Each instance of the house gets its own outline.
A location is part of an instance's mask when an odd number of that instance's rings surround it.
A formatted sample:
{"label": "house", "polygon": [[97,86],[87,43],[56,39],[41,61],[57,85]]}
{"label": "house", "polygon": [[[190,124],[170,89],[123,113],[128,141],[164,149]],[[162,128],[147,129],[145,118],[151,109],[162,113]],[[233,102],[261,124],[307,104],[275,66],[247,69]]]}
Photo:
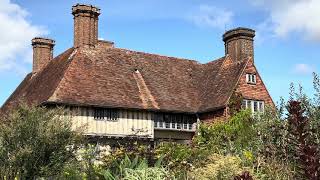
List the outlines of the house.
{"label": "house", "polygon": [[230,100],[233,94],[238,93],[244,97],[243,107],[249,108],[254,112],[263,111],[266,106],[275,106],[254,64],[254,41],[255,31],[247,28],[236,28],[224,33],[223,38],[226,53],[223,57],[205,64],[201,64],[197,61],[134,51],[115,47],[113,42],[98,40],[98,18],[100,14],[100,9],[91,5],[77,4],[72,7],[72,13],[74,17],[74,45],[53,59],[53,48],[55,44],[54,40],[36,37],[32,39],[33,53],[33,71],[27,75],[22,82],[4,104],[1,110],[5,111],[14,108],[21,101],[35,105],[52,107],[59,106],[64,106],[70,109],[74,127],[87,126],[85,133],[88,137],[104,139],[129,139],[136,138],[146,141],[157,141],[170,139],[184,142],[190,140],[194,135],[198,122],[205,122],[209,123],[217,119],[227,117],[230,113]]}

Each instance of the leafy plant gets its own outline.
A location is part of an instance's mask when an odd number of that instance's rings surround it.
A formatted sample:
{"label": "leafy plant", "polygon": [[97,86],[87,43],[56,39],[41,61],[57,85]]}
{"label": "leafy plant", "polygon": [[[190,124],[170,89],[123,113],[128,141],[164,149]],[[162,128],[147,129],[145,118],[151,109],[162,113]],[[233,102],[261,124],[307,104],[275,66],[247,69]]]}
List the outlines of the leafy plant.
{"label": "leafy plant", "polygon": [[155,153],[157,157],[163,157],[164,164],[165,164],[170,171],[170,173],[179,179],[185,179],[187,176],[187,172],[191,169],[193,168],[193,162],[196,161],[198,156],[196,155],[198,150],[197,148],[192,148],[189,146],[184,144],[180,144],[172,142],[166,142],[168,143],[163,143],[156,149]]}
{"label": "leafy plant", "polygon": [[223,121],[219,121],[212,124],[202,124],[199,129],[198,132],[199,135],[195,138],[195,143],[201,146],[205,146],[214,152],[219,153],[224,153],[224,154],[237,152],[241,153],[243,149],[250,148],[254,146],[254,142],[252,138],[254,137],[255,131],[253,127],[253,123],[252,118],[250,111],[240,111],[233,116],[225,122]]}
{"label": "leafy plant", "polygon": [[81,133],[74,131],[71,127],[71,123],[70,119],[63,115],[66,113],[62,108],[51,109],[47,109],[43,107],[29,107],[25,105],[20,105],[17,109],[7,116],[1,117],[0,132],[0,176],[2,180],[5,176],[8,179],[20,178],[23,179],[32,179],[42,177],[56,176],[60,173],[67,162],[74,157],[74,153],[77,149],[82,139]]}
{"label": "leafy plant", "polygon": [[317,148],[316,144],[310,141],[310,135],[309,122],[308,118],[304,115],[305,111],[301,106],[301,103],[297,101],[290,101],[288,106],[288,110],[289,116],[288,115],[289,127],[290,127],[289,132],[291,136],[290,141],[295,145],[296,149],[297,157],[301,166],[298,167],[302,170],[301,176],[310,179],[320,179],[320,161],[319,157],[320,155]]}
{"label": "leafy plant", "polygon": [[238,174],[243,171],[240,158],[236,156],[228,155],[213,154],[211,155],[210,155],[204,167],[200,167],[195,169],[189,173],[190,178],[195,179],[199,179],[203,180],[207,179],[208,180],[215,179],[219,179],[224,180],[231,179]]}
{"label": "leafy plant", "polygon": [[153,167],[145,167],[147,168],[130,169],[126,169],[125,174],[124,180],[134,180],[132,179],[141,180],[161,180],[168,179],[172,180],[176,179],[174,177],[170,177],[170,179],[168,175],[169,173],[165,168]]}
{"label": "leafy plant", "polygon": [[101,173],[104,177],[107,180],[131,179],[142,179],[140,180],[149,179],[163,179],[169,175],[166,174],[168,174],[166,170],[162,167],[162,158],[158,158],[160,159],[155,163],[154,167],[149,167],[147,160],[138,156],[137,155],[134,159],[130,159],[128,155],[125,155],[125,158],[123,159],[118,163],[116,163],[112,169],[106,169],[101,171]]}
{"label": "leafy plant", "polygon": [[232,116],[241,111],[243,98],[242,94],[236,91],[232,94],[232,95],[229,100],[228,107],[229,105],[230,115]]}

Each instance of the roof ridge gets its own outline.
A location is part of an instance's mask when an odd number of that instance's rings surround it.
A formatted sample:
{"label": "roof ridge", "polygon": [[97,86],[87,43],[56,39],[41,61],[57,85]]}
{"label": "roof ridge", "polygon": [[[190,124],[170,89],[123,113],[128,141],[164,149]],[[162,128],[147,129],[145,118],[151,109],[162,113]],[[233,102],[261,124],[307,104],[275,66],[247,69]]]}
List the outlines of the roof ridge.
{"label": "roof ridge", "polygon": [[216,63],[218,61],[223,60],[228,56],[224,56],[219,58],[218,58],[214,60],[210,61],[206,63],[204,63],[204,65],[213,64],[211,63]]}
{"label": "roof ridge", "polygon": [[128,51],[135,53],[143,54],[148,55],[153,55],[166,58],[173,58],[177,60],[181,60],[190,61],[201,65],[204,63],[200,63],[198,60],[192,59],[190,59],[179,57],[170,56],[158,54],[156,53],[152,53],[140,51],[134,50],[124,48],[120,48],[116,47],[118,48],[112,48],[114,49]]}

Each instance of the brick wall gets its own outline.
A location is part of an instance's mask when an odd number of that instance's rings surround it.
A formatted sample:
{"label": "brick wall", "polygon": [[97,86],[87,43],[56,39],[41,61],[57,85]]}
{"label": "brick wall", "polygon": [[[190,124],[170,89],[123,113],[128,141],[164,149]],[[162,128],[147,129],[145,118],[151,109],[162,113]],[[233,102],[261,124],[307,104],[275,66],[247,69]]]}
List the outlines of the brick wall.
{"label": "brick wall", "polygon": [[208,123],[213,123],[214,121],[221,120],[225,119],[226,115],[227,111],[226,113],[226,108],[222,108],[224,109],[220,109],[212,112],[204,113],[199,115],[199,120],[200,118],[201,122]]}
{"label": "brick wall", "polygon": [[[237,86],[236,91],[241,93],[244,97],[246,99],[262,100],[266,103],[265,104],[270,106],[275,107],[271,97],[267,90],[267,89],[262,80],[253,63],[253,61],[254,60],[250,59],[244,72],[241,77]],[[254,74],[256,74],[256,84],[248,84],[246,81],[246,75],[247,73]]]}
{"label": "brick wall", "polygon": [[253,57],[254,55],[253,40],[249,39],[241,38],[234,38],[233,40],[227,43],[226,44],[226,54],[230,55],[231,59],[235,61],[240,61],[248,57]]}

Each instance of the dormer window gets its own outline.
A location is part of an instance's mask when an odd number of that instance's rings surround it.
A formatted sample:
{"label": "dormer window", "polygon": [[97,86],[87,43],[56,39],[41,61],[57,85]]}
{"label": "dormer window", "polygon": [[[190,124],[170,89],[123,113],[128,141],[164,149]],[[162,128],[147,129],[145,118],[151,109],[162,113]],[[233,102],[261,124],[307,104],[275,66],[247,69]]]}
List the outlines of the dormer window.
{"label": "dormer window", "polygon": [[246,82],[249,84],[256,84],[256,74],[252,74],[248,73],[247,75],[246,73]]}

